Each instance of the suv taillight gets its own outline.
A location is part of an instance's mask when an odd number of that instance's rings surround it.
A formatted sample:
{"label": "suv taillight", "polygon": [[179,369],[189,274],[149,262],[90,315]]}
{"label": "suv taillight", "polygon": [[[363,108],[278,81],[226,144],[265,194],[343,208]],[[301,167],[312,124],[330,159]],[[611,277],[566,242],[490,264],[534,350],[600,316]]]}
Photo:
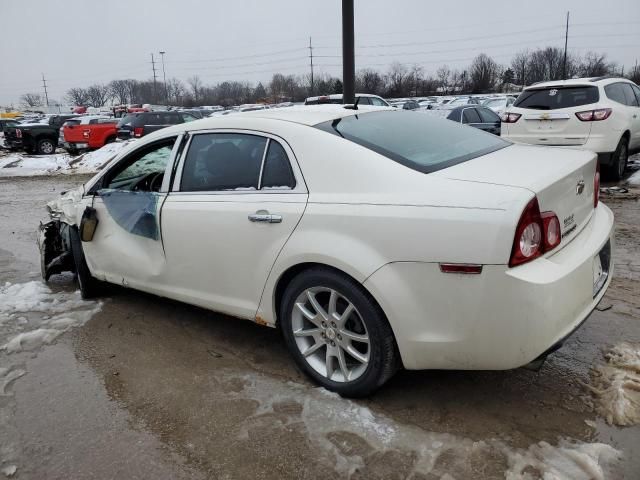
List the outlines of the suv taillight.
{"label": "suv taillight", "polygon": [[135,127],[133,130],[133,136],[135,137],[139,137],[143,136],[144,127]]}
{"label": "suv taillight", "polygon": [[584,122],[596,121],[600,121],[605,120],[610,116],[612,112],[612,108],[604,108],[598,109],[585,111],[581,112],[576,112],[575,116],[576,115],[578,119]]}
{"label": "suv taillight", "polygon": [[501,118],[502,122],[507,123],[516,123],[519,119],[521,116],[521,114],[515,113],[506,112],[501,115]]}
{"label": "suv taillight", "polygon": [[594,209],[597,208],[599,202],[600,184],[600,165],[598,161],[596,159],[596,171],[594,177],[594,188],[593,199]]}
{"label": "suv taillight", "polygon": [[534,197],[527,205],[523,211],[517,226],[509,264],[512,267],[526,263],[555,248],[561,241],[561,233],[559,220],[555,213],[550,211],[541,213],[539,207],[537,197]]}
{"label": "suv taillight", "polygon": [[16,138],[22,138],[22,133],[21,129],[15,129],[15,132]]}

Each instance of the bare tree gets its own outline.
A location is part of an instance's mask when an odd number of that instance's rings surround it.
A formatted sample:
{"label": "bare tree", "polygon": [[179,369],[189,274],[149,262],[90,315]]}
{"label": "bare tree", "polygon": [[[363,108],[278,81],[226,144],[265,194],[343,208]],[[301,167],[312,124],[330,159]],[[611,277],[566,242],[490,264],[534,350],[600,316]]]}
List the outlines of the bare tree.
{"label": "bare tree", "polygon": [[87,97],[87,103],[91,106],[96,107],[100,107],[104,106],[107,101],[111,96],[111,92],[108,85],[100,84],[94,84],[86,89]]}
{"label": "bare tree", "polygon": [[182,81],[176,78],[170,78],[167,82],[167,91],[170,102],[177,104],[177,105],[182,103],[183,98],[187,93],[186,88]]}
{"label": "bare tree", "polygon": [[195,104],[198,104],[201,94],[201,90],[203,86],[202,82],[199,76],[195,75],[186,80],[191,88],[192,93]]}
{"label": "bare tree", "polygon": [[117,103],[122,104],[126,104],[130,101],[128,84],[126,80],[114,80],[110,82],[109,87],[111,95]]}
{"label": "bare tree", "polygon": [[529,52],[525,50],[517,53],[511,60],[511,68],[515,74],[515,82],[523,87],[527,84],[526,79],[526,69],[529,59]]}
{"label": "bare tree", "polygon": [[37,93],[26,93],[20,96],[20,104],[25,107],[38,107],[43,106],[44,102],[42,97],[43,96]]}
{"label": "bare tree", "polygon": [[87,90],[83,88],[77,88],[72,88],[67,91],[66,97],[69,103],[80,106],[87,104],[89,99]]}
{"label": "bare tree", "polygon": [[409,74],[407,68],[402,64],[398,62],[394,62],[390,66],[386,77],[387,81],[387,96],[394,97],[398,97],[403,96],[404,92],[405,82]]}
{"label": "bare tree", "polygon": [[498,82],[500,74],[500,69],[497,63],[490,57],[484,53],[478,55],[472,62],[470,69],[470,85],[472,93],[485,93],[493,90]]}
{"label": "bare tree", "polygon": [[449,85],[450,81],[451,71],[447,65],[443,65],[436,71],[436,75],[438,82],[438,87],[441,92],[445,95],[449,93]]}
{"label": "bare tree", "polygon": [[356,76],[356,88],[358,92],[374,94],[381,94],[384,88],[384,80],[378,72],[370,69],[363,69],[358,72]]}
{"label": "bare tree", "polygon": [[607,75],[613,73],[617,67],[613,62],[608,62],[606,54],[600,54],[591,51],[586,53],[582,60],[579,62],[578,69],[580,76],[589,77],[594,77]]}

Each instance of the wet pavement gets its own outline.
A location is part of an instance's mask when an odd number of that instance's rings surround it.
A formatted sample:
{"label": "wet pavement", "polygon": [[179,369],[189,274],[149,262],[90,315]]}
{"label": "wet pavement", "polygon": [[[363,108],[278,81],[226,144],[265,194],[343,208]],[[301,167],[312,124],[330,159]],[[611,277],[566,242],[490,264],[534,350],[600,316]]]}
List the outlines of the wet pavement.
{"label": "wet pavement", "polygon": [[48,288],[40,284],[35,228],[45,216],[43,205],[49,199],[85,180],[79,177],[0,179],[0,303],[0,397],[0,473],[17,479],[162,478],[278,479],[283,478],[425,479],[516,478],[640,478],[640,426],[608,426],[586,384],[592,383],[592,367],[604,364],[603,351],[621,343],[640,346],[640,201],[637,194],[603,199],[616,213],[615,276],[606,297],[584,326],[536,372],[522,369],[503,372],[401,372],[373,397],[356,401],[343,399],[311,384],[294,366],[277,331],[176,302],[111,286],[97,302],[80,301],[71,275],[56,277]]}

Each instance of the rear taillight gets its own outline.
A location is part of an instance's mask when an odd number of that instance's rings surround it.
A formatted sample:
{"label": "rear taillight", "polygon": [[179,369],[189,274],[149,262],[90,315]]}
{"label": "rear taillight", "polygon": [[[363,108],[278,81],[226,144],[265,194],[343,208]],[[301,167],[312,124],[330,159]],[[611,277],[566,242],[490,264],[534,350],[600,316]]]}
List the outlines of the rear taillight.
{"label": "rear taillight", "polygon": [[555,213],[551,212],[545,212],[540,215],[543,221],[544,243],[544,252],[549,251],[556,247],[561,242],[561,233],[559,220]]}
{"label": "rear taillight", "polygon": [[15,130],[16,138],[22,138],[22,131],[20,129],[17,129]]}
{"label": "rear taillight", "polygon": [[517,225],[511,256],[509,262],[509,266],[512,267],[526,263],[534,259],[551,250],[560,244],[561,238],[560,224],[556,214],[553,212],[540,212],[537,197],[534,197],[526,206]]}
{"label": "rear taillight", "polygon": [[517,122],[520,118],[522,114],[505,112],[501,116],[501,118],[502,122],[507,123],[513,123]]}
{"label": "rear taillight", "polygon": [[133,136],[135,137],[139,137],[143,136],[144,127],[135,127],[133,130]]}
{"label": "rear taillight", "polygon": [[582,122],[599,121],[605,120],[612,114],[612,109],[608,108],[601,108],[603,109],[598,109],[580,112],[578,112],[575,114],[579,120],[584,121]]}
{"label": "rear taillight", "polygon": [[594,177],[594,185],[593,200],[594,208],[597,208],[599,202],[600,184],[600,165],[598,161],[596,161],[596,171]]}

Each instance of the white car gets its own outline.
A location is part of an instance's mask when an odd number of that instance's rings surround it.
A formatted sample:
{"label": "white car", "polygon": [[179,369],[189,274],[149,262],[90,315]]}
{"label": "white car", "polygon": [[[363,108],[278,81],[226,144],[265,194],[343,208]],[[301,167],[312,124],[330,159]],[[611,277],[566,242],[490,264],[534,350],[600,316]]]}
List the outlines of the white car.
{"label": "white car", "polygon": [[483,101],[482,105],[491,109],[499,115],[503,114],[505,110],[511,106],[515,102],[516,98],[512,96],[505,96],[499,97],[489,98]]}
{"label": "white car", "polygon": [[[315,105],[338,104],[343,104],[343,94],[332,94],[330,95],[308,97],[305,101],[305,105]],[[356,93],[356,99],[360,99],[358,103],[361,106],[367,106],[390,107],[391,105],[385,100],[377,95],[361,93]]]}
{"label": "white car", "polygon": [[87,184],[49,204],[52,221],[40,227],[43,278],[68,270],[75,271],[84,297],[100,293],[100,280],[163,296],[281,329],[295,362],[316,382],[343,395],[367,395],[382,385],[398,369],[513,369],[544,358],[585,320],[603,296],[611,280],[612,212],[598,201],[599,174],[594,153],[517,145],[476,129],[426,115],[396,109],[329,106],[263,110],[178,124],[145,136],[128,147]]}
{"label": "white car", "polygon": [[624,174],[629,153],[640,150],[640,88],[632,82],[623,78],[598,77],[539,83],[525,88],[514,104],[503,113],[502,136],[513,141],[534,144],[578,148],[596,152],[601,165],[608,167],[608,172],[612,179],[619,180]]}

